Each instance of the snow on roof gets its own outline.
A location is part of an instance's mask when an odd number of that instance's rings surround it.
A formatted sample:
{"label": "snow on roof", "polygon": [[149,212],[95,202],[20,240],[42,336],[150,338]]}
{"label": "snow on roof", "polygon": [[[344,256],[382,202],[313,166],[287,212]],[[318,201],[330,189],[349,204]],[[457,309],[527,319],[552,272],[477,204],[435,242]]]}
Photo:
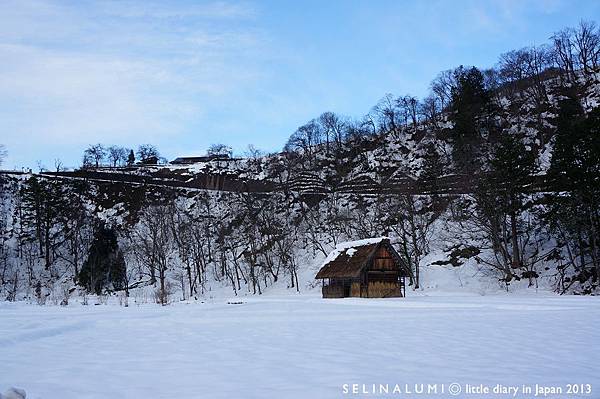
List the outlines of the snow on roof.
{"label": "snow on roof", "polygon": [[380,237],[352,241],[339,243],[329,254],[320,266],[320,269],[334,261],[343,253],[349,258],[353,257],[354,254],[359,251],[356,248],[367,246],[380,243],[384,240],[389,240],[389,238],[385,236]]}
{"label": "snow on roof", "polygon": [[385,236],[381,236],[381,237],[363,239],[361,240],[357,240],[353,241],[343,242],[337,245],[336,246],[335,250],[340,250],[357,247],[374,244],[376,244],[384,240],[389,240],[389,237]]}
{"label": "snow on roof", "polygon": [[354,248],[350,248],[345,251],[345,252],[347,256],[351,257],[358,251]]}

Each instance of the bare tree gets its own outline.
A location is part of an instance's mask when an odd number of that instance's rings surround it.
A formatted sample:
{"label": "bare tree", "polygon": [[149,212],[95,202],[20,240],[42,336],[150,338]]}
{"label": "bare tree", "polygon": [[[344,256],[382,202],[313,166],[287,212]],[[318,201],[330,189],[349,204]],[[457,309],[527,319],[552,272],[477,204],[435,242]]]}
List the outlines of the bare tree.
{"label": "bare tree", "polygon": [[552,40],[554,49],[553,53],[555,61],[559,66],[563,79],[570,82],[576,80],[575,71],[575,58],[574,54],[573,31],[571,28],[567,28],[555,33],[551,38]]}
{"label": "bare tree", "polygon": [[365,132],[365,135],[373,136],[377,135],[378,131],[378,128],[375,117],[372,112],[370,112],[364,116],[360,121],[361,125]]}
{"label": "bare tree", "polygon": [[265,156],[265,152],[258,148],[252,144],[249,144],[246,151],[244,153],[245,156],[252,159],[258,159],[264,156]]}
{"label": "bare tree", "polygon": [[224,144],[213,144],[207,149],[207,154],[210,156],[227,157],[231,157],[233,153],[233,151],[231,147]]}
{"label": "bare tree", "polygon": [[0,167],[3,163],[3,162],[7,156],[7,153],[5,145],[1,144],[0,145]]}
{"label": "bare tree", "polygon": [[547,89],[547,78],[546,71],[552,66],[555,61],[555,55],[551,49],[547,46],[541,46],[534,46],[508,52],[501,55],[498,65],[498,78],[504,89],[502,94],[507,95],[513,102],[519,98],[532,98],[538,106],[548,102]]}
{"label": "bare tree", "polygon": [[155,284],[158,277],[159,287],[156,293],[156,298],[157,302],[163,305],[167,304],[169,300],[170,290],[170,285],[167,278],[167,273],[176,257],[174,242],[174,238],[172,233],[173,205],[150,205],[145,208],[140,217],[138,228],[133,229],[131,238],[135,243],[133,246],[137,260],[140,264],[144,266],[144,274],[150,277],[149,283]]}
{"label": "bare tree", "polygon": [[214,218],[212,214],[211,199],[207,193],[201,193],[196,199],[196,206],[191,210],[181,204],[176,205],[170,215],[173,219],[170,223],[173,238],[182,269],[181,274],[187,281],[190,295],[198,293],[204,294],[205,290],[206,273],[209,263],[213,261],[212,247],[215,239]]}
{"label": "bare tree", "polygon": [[581,21],[578,27],[574,32],[573,43],[578,56],[579,65],[583,69],[584,73],[588,74],[598,69],[600,57],[600,32],[594,22],[590,21]]}
{"label": "bare tree", "polygon": [[87,181],[74,181],[72,187],[71,194],[66,197],[63,211],[58,219],[58,223],[59,229],[62,233],[63,242],[57,250],[57,257],[64,261],[68,265],[72,267],[72,271],[74,276],[78,275],[85,253],[93,239],[94,230],[91,216],[86,206],[86,201],[85,194],[90,190]]}
{"label": "bare tree", "polygon": [[399,113],[397,107],[397,103],[391,94],[388,93],[381,99],[373,109],[379,124],[379,130],[383,132],[391,133],[396,136],[400,133],[401,124],[399,118]]}
{"label": "bare tree", "polygon": [[100,166],[106,155],[106,150],[103,145],[98,143],[99,144],[91,145],[84,151],[83,165],[87,167],[94,165],[97,169]]}
{"label": "bare tree", "polygon": [[110,164],[113,168],[119,166],[124,166],[127,161],[130,150],[126,148],[118,146],[112,145],[107,148],[107,157]]}
{"label": "bare tree", "polygon": [[319,118],[319,122],[321,126],[326,139],[328,149],[329,151],[329,144],[331,138],[336,145],[336,151],[340,149],[344,140],[344,132],[345,122],[336,114],[332,112],[324,112]]}
{"label": "bare tree", "polygon": [[522,49],[518,50],[513,50],[501,55],[498,65],[499,72],[501,80],[506,83],[513,83],[522,81],[528,77],[528,53],[527,49]]}
{"label": "bare tree", "polygon": [[440,108],[439,103],[433,95],[429,95],[420,102],[419,111],[420,114],[425,121],[433,124],[437,123],[440,112]]}
{"label": "bare tree", "polygon": [[450,103],[452,99],[452,90],[457,86],[455,75],[453,70],[447,70],[440,73],[431,83],[431,89],[432,93],[436,96],[441,105],[441,109],[444,110]]}
{"label": "bare tree", "polygon": [[309,160],[312,160],[315,151],[315,147],[321,143],[323,131],[321,125],[314,119],[299,127],[290,137],[284,149],[287,151],[293,150],[298,151],[298,150],[308,156]]}
{"label": "bare tree", "polygon": [[395,216],[394,223],[390,223],[391,228],[401,240],[400,245],[400,252],[409,264],[413,274],[411,278],[414,284],[415,289],[420,288],[420,263],[423,256],[426,255],[429,249],[429,242],[431,227],[433,220],[431,213],[428,209],[429,204],[427,199],[423,197],[420,198],[412,195],[403,195],[393,199],[390,199],[386,205],[389,213]]}
{"label": "bare tree", "polygon": [[345,141],[354,141],[357,143],[361,140],[365,138],[369,137],[373,135],[372,126],[370,123],[369,119],[364,118],[361,120],[347,120],[345,128]]}
{"label": "bare tree", "polygon": [[531,80],[533,93],[537,104],[541,105],[548,102],[547,86],[545,73],[552,65],[553,60],[552,58],[552,54],[548,46],[544,45],[539,46],[533,46],[528,49],[527,56],[527,60],[528,74]]}
{"label": "bare tree", "polygon": [[160,159],[160,154],[158,150],[154,145],[148,144],[143,144],[138,147],[137,154],[137,156],[140,162],[143,162],[153,158]]}
{"label": "bare tree", "polygon": [[404,124],[408,126],[408,119],[409,117],[415,130],[417,129],[418,117],[419,102],[416,97],[409,95],[404,96],[400,97],[396,100],[397,107],[401,110],[401,113],[404,117]]}

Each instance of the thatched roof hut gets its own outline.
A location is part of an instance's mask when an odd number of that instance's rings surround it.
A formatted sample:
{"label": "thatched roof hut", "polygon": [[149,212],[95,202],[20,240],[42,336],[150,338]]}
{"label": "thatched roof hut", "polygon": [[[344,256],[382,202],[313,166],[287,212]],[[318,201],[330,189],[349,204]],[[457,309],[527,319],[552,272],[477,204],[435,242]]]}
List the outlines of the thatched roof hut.
{"label": "thatched roof hut", "polygon": [[329,255],[324,262],[316,277],[323,280],[323,298],[358,297],[399,297],[405,295],[405,278],[411,276],[411,271],[406,263],[395,250],[387,237],[379,237],[339,244]]}

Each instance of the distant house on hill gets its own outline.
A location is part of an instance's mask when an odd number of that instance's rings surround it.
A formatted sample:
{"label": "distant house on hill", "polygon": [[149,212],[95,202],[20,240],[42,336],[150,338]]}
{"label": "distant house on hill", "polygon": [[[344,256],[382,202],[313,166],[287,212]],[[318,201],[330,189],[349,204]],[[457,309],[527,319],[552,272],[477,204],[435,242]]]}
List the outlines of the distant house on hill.
{"label": "distant house on hill", "polygon": [[159,163],[160,159],[156,156],[150,156],[141,160],[136,164],[140,165],[156,165]]}
{"label": "distant house on hill", "polygon": [[367,298],[405,297],[405,278],[411,276],[411,270],[395,250],[387,237],[382,237],[342,243],[327,257],[315,278],[323,280],[322,294],[324,298],[362,297]]}
{"label": "distant house on hill", "polygon": [[170,164],[177,165],[187,165],[191,164],[198,163],[213,161],[225,161],[234,160],[227,154],[218,154],[216,155],[199,156],[189,157],[179,157],[174,160],[170,162]]}

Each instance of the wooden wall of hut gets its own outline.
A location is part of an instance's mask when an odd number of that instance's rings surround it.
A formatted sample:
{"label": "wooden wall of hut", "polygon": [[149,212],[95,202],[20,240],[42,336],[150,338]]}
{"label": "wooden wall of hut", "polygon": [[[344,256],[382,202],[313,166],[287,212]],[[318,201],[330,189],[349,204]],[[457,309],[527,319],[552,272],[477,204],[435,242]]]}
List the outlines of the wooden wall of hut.
{"label": "wooden wall of hut", "polygon": [[395,282],[370,281],[368,285],[368,298],[380,298],[397,297],[401,297],[402,295],[400,287],[400,283]]}
{"label": "wooden wall of hut", "polygon": [[361,295],[361,283],[359,282],[353,282],[351,286],[350,295],[352,297],[360,297]]}
{"label": "wooden wall of hut", "polygon": [[344,297],[344,293],[343,286],[341,285],[324,285],[322,288],[322,292],[323,298],[342,298]]}
{"label": "wooden wall of hut", "polygon": [[390,254],[385,247],[381,247],[377,252],[373,259],[373,263],[371,268],[377,270],[395,270],[395,264],[394,260]]}

